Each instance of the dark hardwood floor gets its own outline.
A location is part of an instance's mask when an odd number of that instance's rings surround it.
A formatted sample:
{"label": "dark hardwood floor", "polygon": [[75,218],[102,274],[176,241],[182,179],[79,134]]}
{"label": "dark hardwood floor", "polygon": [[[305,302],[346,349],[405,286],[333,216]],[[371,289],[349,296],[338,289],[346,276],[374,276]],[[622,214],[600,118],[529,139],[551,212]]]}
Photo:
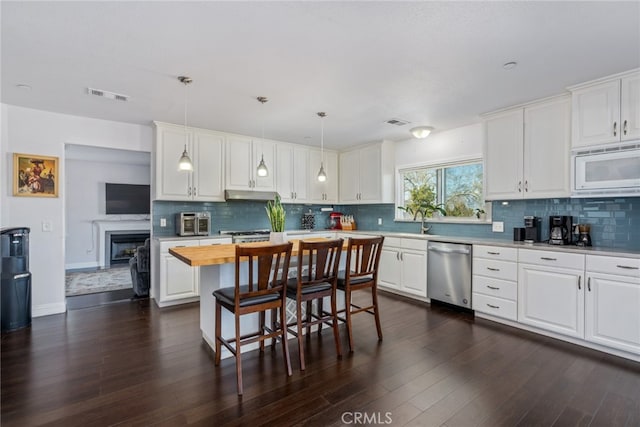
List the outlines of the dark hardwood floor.
{"label": "dark hardwood floor", "polygon": [[[51,425],[55,426],[242,425],[379,425],[490,426],[640,426],[640,364],[480,319],[442,307],[427,305],[384,294],[380,298],[384,342],[378,343],[372,316],[354,316],[355,352],[337,361],[331,331],[326,327],[321,339],[314,335],[307,342],[307,372],[299,372],[297,346],[290,340],[294,376],[286,378],[280,352],[253,352],[243,355],[244,398],[237,398],[234,359],[225,359],[217,369],[207,346],[201,341],[197,303],[160,310],[149,300],[131,301],[72,311],[64,315],[35,318],[30,329],[1,335],[1,422],[3,426]],[[344,326],[341,326],[343,350],[348,348]]]}

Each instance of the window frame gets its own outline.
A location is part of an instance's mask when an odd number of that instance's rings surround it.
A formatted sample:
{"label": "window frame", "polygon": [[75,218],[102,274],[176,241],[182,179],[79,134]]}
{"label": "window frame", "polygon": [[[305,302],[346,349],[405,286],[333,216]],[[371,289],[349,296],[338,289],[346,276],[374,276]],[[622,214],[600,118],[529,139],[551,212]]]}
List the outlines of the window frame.
{"label": "window frame", "polygon": [[[395,171],[396,177],[396,192],[395,203],[394,222],[421,222],[421,219],[404,218],[404,213],[398,207],[403,206],[404,184],[403,173],[414,170],[423,169],[437,169],[438,182],[436,190],[439,200],[441,200],[443,188],[442,179],[443,174],[442,170],[447,168],[475,164],[481,164],[483,175],[483,200],[485,195],[485,186],[486,180],[484,176],[485,172],[485,165],[482,157],[473,156],[432,162],[426,162],[414,164],[397,166]],[[486,224],[492,222],[491,213],[491,202],[484,199],[484,209],[487,217],[483,220],[479,219],[474,216],[468,217],[457,217],[439,216],[432,218],[425,218],[423,222],[428,223]]]}

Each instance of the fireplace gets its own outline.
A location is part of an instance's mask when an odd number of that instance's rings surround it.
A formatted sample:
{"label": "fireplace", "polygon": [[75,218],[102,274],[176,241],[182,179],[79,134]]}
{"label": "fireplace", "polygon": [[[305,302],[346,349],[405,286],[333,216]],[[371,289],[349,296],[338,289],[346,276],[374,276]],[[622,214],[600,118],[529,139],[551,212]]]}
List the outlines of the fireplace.
{"label": "fireplace", "polygon": [[106,255],[107,267],[114,265],[128,263],[131,257],[133,257],[138,246],[144,245],[145,240],[151,236],[148,232],[143,232],[139,233],[131,232],[120,233],[116,232],[107,232],[107,251]]}
{"label": "fireplace", "polygon": [[141,238],[139,246],[143,244],[146,237],[149,237],[151,228],[151,220],[97,220],[93,222],[97,227],[98,268],[108,268],[111,263],[111,236],[124,235],[137,235],[136,238]]}

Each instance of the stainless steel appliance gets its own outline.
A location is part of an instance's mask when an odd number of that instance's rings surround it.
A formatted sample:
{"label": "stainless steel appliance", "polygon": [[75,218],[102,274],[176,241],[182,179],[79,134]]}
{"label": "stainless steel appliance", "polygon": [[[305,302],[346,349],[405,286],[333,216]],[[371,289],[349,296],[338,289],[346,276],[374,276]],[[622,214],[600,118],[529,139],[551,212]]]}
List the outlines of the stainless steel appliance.
{"label": "stainless steel appliance", "polygon": [[549,244],[560,245],[568,245],[572,243],[572,216],[550,216],[549,219],[550,232],[549,237]]}
{"label": "stainless steel appliance", "polygon": [[605,148],[598,148],[582,150],[573,150],[572,155],[572,196],[577,197],[587,197],[597,195],[619,195],[636,196],[640,195],[640,140],[635,142],[609,146]]}
{"label": "stainless steel appliance", "polygon": [[530,243],[539,242],[541,239],[541,218],[533,216],[524,216],[524,242]]}
{"label": "stainless steel appliance", "polygon": [[448,243],[429,241],[427,259],[427,295],[430,299],[441,301],[462,307],[471,308],[472,252],[472,246],[466,244]]}
{"label": "stainless steel appliance", "polygon": [[210,212],[183,212],[175,215],[175,230],[177,235],[182,236],[198,236],[202,235],[206,236],[210,234],[211,221]]}
{"label": "stainless steel appliance", "polygon": [[270,231],[268,230],[250,230],[246,231],[220,231],[220,234],[223,235],[231,236],[232,240],[232,243],[244,243],[265,241],[269,241]]}

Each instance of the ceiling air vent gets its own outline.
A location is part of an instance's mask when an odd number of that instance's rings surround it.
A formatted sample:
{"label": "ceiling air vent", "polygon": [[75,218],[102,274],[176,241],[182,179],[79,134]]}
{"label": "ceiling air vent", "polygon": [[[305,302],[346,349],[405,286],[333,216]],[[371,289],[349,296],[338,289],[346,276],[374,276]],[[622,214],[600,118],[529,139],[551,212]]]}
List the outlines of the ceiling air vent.
{"label": "ceiling air vent", "polygon": [[409,124],[410,122],[405,120],[394,118],[387,120],[385,123],[398,126],[403,126]]}
{"label": "ceiling air vent", "polygon": [[128,101],[129,97],[129,96],[112,92],[92,88],[88,88],[88,94],[91,95],[105,98],[120,101]]}

